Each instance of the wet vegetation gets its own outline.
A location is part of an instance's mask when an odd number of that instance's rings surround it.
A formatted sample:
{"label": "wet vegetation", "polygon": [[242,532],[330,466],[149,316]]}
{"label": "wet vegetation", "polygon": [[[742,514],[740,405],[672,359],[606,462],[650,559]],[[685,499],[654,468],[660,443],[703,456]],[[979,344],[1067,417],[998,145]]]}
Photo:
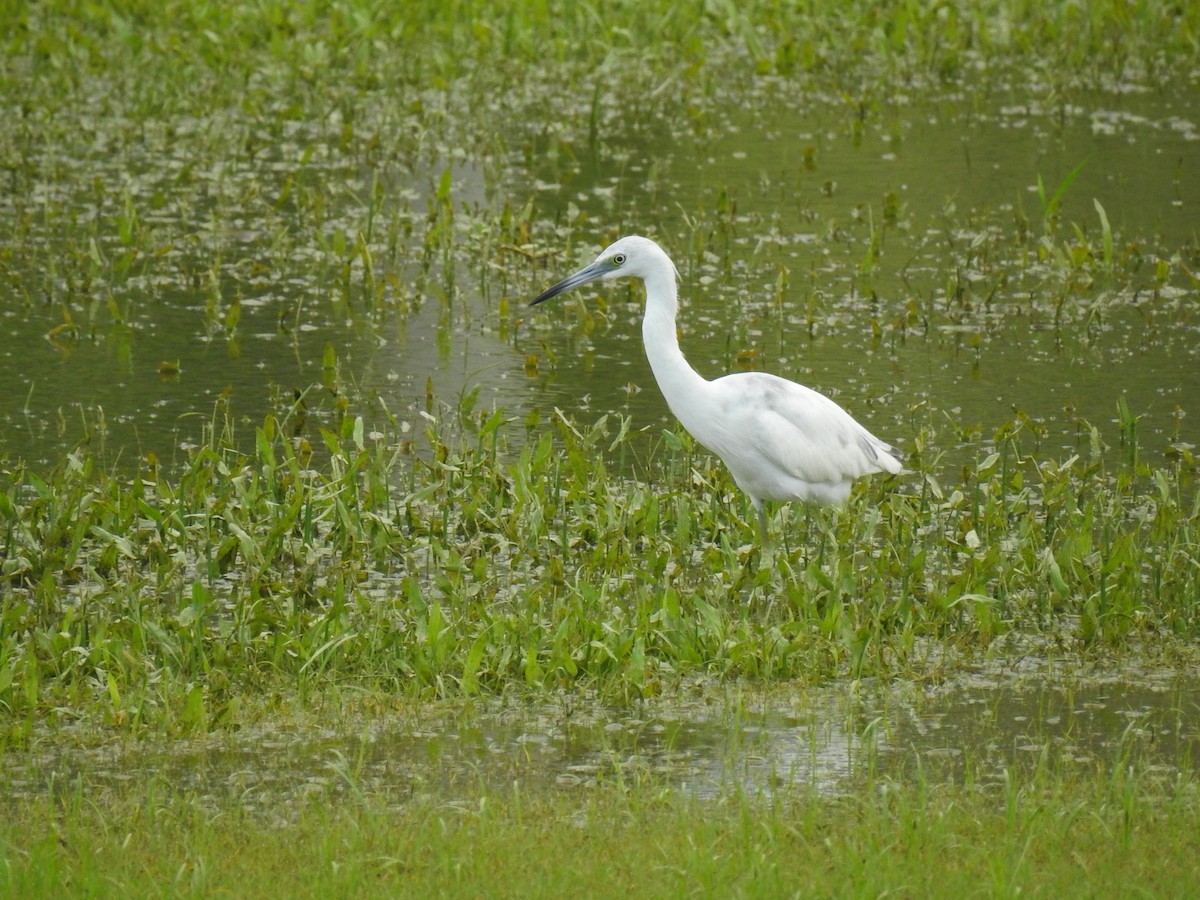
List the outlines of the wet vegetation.
{"label": "wet vegetation", "polygon": [[[948,893],[1095,892],[1130,881],[1157,895],[1195,890],[1200,609],[1200,508],[1195,451],[1200,250],[1193,215],[1197,126],[1167,101],[1200,94],[1200,8],[1169,2],[894,4],[663,3],[405,3],[402,13],[367,3],[48,2],[0,9],[0,323],[0,731],[0,750],[34,780],[0,779],[0,886],[17,895],[220,891],[492,893],[499,879],[541,895],[600,886],[639,893],[926,893],[933,860]],[[579,784],[544,784],[527,768],[431,788],[373,780],[347,755],[310,791],[250,807],[234,776],[211,789],[152,778],[123,786],[59,764],[74,749],[193,746],[294,723],[342,732],[399,712],[433,727],[486,704],[635,709],[647,719],[712,683],[752,692],[801,692],[825,684],[900,693],[917,710],[942,686],[986,672],[991,685],[1032,659],[1047,670],[1168,674],[1171,736],[1074,766],[1050,750],[982,779],[974,750],[942,772],[915,746],[908,764],[795,783],[784,772],[702,796],[618,753]],[[599,294],[531,313],[525,301],[619,231],[667,231],[685,283],[685,343],[703,371],[762,366],[831,388],[906,456],[906,475],[859,484],[845,511],[774,510],[775,549],[760,548],[749,509],[723,468],[667,419],[639,362],[637,297]],[[1111,172],[1095,160],[1037,158],[1022,197],[993,202],[898,178],[840,186],[822,166],[823,131],[902,155],[909,108],[1015,131],[1032,118],[1058,141],[1094,95],[1147,95],[1167,109],[1152,127],[1185,149]],[[1113,370],[1143,379],[1077,396],[1055,385],[1002,397],[998,373],[1040,364],[1056,373]],[[785,107],[819,132],[746,175],[723,167],[771,136]],[[1120,208],[1097,185],[1141,183],[1146,168],[1150,212]],[[1134,115],[1091,115],[1091,130],[1134,128]],[[885,728],[890,715],[847,721],[859,737]],[[1019,742],[1049,749],[1052,735],[1032,727]]]}
{"label": "wet vegetation", "polygon": [[983,448],[950,488],[931,469],[938,437],[921,435],[901,482],[864,485],[841,513],[783,508],[774,518],[784,547],[763,553],[744,504],[721,465],[681,436],[664,443],[655,480],[634,482],[610,471],[630,437],[628,419],[605,419],[581,429],[564,418],[533,431],[496,413],[464,416],[472,427],[448,425],[430,413],[422,422],[427,453],[410,452],[402,432],[365,434],[361,417],[346,415],[339,432],[324,431],[324,453],[298,451],[273,419],[257,430],[255,453],[232,450],[222,423],[177,476],[149,470],[129,479],[97,468],[87,453],[73,454],[47,478],[19,469],[0,496],[6,522],[3,699],[17,735],[46,715],[87,708],[125,729],[178,733],[220,726],[264,677],[308,692],[333,681],[424,697],[597,683],[611,700],[640,698],[689,673],[786,678],[939,673],[962,655],[1001,653],[1010,633],[1034,634],[1070,653],[1133,647],[1141,654],[1185,654],[1200,625],[1200,503],[1190,462],[1157,468],[1120,461],[1108,466],[1086,445],[1068,459],[1047,458],[1019,424]]}

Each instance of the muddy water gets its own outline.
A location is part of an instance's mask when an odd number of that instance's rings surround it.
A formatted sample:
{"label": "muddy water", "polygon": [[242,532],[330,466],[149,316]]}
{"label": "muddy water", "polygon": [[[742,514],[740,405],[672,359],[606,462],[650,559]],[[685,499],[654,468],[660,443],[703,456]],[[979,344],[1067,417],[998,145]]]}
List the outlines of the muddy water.
{"label": "muddy water", "polygon": [[1200,679],[1171,669],[1060,674],[1030,663],[978,668],[943,683],[924,685],[842,683],[816,688],[774,688],[766,695],[743,687],[696,681],[683,686],[677,696],[622,709],[606,708],[576,695],[533,705],[490,701],[340,723],[329,730],[270,723],[235,734],[163,744],[111,743],[92,749],[63,749],[61,740],[50,741],[51,750],[7,757],[0,792],[14,798],[75,789],[115,789],[156,779],[215,804],[233,798],[268,817],[283,816],[311,796],[360,791],[401,802],[418,796],[477,797],[480,788],[578,791],[601,784],[649,780],[703,797],[735,791],[763,793],[797,789],[836,794],[870,779],[907,781],[917,776],[990,788],[1003,785],[1009,771],[1027,772],[1039,766],[1065,777],[1128,766],[1160,778],[1188,770],[1200,751]]}

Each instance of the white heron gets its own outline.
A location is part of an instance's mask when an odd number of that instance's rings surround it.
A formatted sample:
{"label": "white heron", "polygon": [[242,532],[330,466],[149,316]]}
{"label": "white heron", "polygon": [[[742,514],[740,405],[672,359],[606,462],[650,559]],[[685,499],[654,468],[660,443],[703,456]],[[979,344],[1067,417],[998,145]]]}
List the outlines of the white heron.
{"label": "white heron", "polygon": [[724,461],[740,489],[748,495],[757,511],[762,542],[768,542],[764,502],[797,500],[826,505],[843,504],[855,479],[873,473],[899,474],[903,468],[893,448],[872,434],[835,402],[810,388],[761,371],[735,373],[707,381],[688,364],[679,346],[676,326],[678,272],[668,255],[654,241],[640,236],[625,236],[607,247],[591,264],[551,286],[532,301],[532,306],[593,281],[623,278],[642,278],[645,286],[646,301],[642,329],[645,351],[656,381],[673,414],[698,442]]}

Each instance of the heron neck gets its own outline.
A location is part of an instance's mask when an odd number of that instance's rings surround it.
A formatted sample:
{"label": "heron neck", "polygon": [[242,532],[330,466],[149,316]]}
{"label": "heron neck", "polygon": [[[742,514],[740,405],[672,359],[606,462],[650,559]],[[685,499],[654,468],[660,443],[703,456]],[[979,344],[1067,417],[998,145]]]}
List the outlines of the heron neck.
{"label": "heron neck", "polygon": [[687,408],[686,400],[700,394],[708,383],[687,362],[678,343],[676,316],[678,307],[677,292],[673,269],[645,280],[647,300],[642,329],[646,355],[656,380],[673,413],[682,420],[681,411]]}

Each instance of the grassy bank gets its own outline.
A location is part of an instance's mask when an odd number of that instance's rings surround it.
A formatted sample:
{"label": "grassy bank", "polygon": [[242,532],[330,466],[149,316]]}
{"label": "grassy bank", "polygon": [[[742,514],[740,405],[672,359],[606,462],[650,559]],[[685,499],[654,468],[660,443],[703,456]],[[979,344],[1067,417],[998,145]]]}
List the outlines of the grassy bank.
{"label": "grassy bank", "polygon": [[7,806],[0,827],[0,891],[12,896],[265,895],[316,897],[361,895],[541,897],[621,895],[642,897],[721,896],[1105,896],[1130,891],[1142,896],[1188,896],[1200,888],[1194,850],[1200,823],[1200,796],[1190,776],[1162,783],[1149,774],[1120,770],[1070,779],[1043,770],[1014,775],[1010,784],[989,792],[970,785],[875,784],[841,797],[793,796],[696,801],[649,784],[605,787],[582,793],[485,792],[465,803],[406,797],[316,799],[283,822],[245,816],[235,799],[211,809],[152,782],[110,796],[68,786],[57,796]]}

